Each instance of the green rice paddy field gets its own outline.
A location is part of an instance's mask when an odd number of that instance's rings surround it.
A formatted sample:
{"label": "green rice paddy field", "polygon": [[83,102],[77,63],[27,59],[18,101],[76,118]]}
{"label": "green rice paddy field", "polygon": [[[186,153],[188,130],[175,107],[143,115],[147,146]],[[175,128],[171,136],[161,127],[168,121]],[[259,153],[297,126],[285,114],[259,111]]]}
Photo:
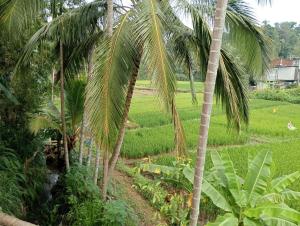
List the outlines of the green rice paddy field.
{"label": "green rice paddy field", "polygon": [[[300,172],[300,105],[284,102],[255,99],[250,99],[250,122],[248,126],[244,126],[240,134],[227,127],[226,117],[221,106],[214,105],[209,134],[208,144],[210,150],[216,149],[220,151],[229,152],[234,161],[238,172],[242,175],[246,173],[248,152],[256,152],[264,150],[271,150],[273,154],[273,174],[278,175],[287,174],[299,170]],[[123,157],[130,158],[139,158],[156,155],[160,156],[155,160],[162,164],[169,164],[175,157],[167,153],[171,153],[174,147],[173,127],[170,116],[163,108],[159,100],[154,92],[141,90],[140,89],[135,92],[130,113],[130,121],[135,123],[138,127],[127,131],[122,152]],[[177,107],[184,126],[190,158],[194,159],[199,127],[199,118],[201,106],[203,84],[196,84],[197,89],[198,105],[192,104],[191,94],[178,92],[176,97]],[[287,125],[290,120],[298,129],[294,131],[288,130]],[[139,81],[138,86],[152,86],[146,81]],[[179,86],[188,88],[189,83],[185,82],[181,82]],[[294,185],[298,191],[300,187],[300,183]],[[210,160],[208,156],[208,162],[207,166],[210,166]]]}

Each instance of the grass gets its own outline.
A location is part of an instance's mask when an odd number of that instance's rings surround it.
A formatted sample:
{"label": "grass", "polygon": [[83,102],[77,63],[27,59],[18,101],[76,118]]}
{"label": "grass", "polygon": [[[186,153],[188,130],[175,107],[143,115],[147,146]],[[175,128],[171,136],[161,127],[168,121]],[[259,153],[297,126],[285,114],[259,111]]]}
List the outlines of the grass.
{"label": "grass", "polygon": [[[177,81],[177,89],[180,91],[190,91],[190,83],[185,81]],[[137,87],[146,88],[153,88],[153,86],[149,80],[138,80],[137,83]],[[201,82],[196,82],[194,83],[196,92],[202,92],[203,90],[203,83]]]}
{"label": "grass", "polygon": [[[240,136],[235,132],[227,128],[227,120],[221,106],[214,104],[208,142],[209,146],[240,145],[246,144],[250,142],[252,137],[262,136],[271,138],[274,137],[284,138],[297,137],[300,131],[289,131],[286,124],[291,120],[296,126],[300,124],[300,118],[295,116],[300,114],[300,106],[284,102],[256,99],[250,99],[250,125],[243,128]],[[124,145],[122,149],[122,156],[129,158],[138,158],[150,155],[156,155],[162,153],[169,152],[174,149],[174,137],[173,126],[170,113],[165,111],[158,98],[153,92],[147,93],[136,91],[134,97],[129,117],[131,122],[136,124],[138,128],[131,130],[127,130],[124,141]],[[187,141],[187,149],[193,149],[196,147],[199,130],[199,121],[201,106],[201,101],[204,96],[200,93],[197,94],[199,104],[193,104],[189,93],[177,93],[176,98],[177,108],[185,130]],[[138,81],[143,84],[149,84],[145,81]]]}
{"label": "grass", "polygon": [[[143,128],[135,130],[127,131],[124,142],[123,146],[122,155],[128,158],[136,158],[143,157],[151,155],[156,155],[165,152],[171,152],[174,148],[174,138],[173,127],[172,123],[167,125],[150,128]],[[220,125],[216,124],[212,124],[209,131],[210,135],[208,140],[208,144],[214,146],[222,145],[245,144],[248,140],[248,134],[243,133],[239,136],[234,132],[229,132],[225,126]],[[183,124],[185,131],[187,147],[191,149],[195,148],[197,144],[199,127],[199,120],[191,120],[187,121],[184,121]]]}

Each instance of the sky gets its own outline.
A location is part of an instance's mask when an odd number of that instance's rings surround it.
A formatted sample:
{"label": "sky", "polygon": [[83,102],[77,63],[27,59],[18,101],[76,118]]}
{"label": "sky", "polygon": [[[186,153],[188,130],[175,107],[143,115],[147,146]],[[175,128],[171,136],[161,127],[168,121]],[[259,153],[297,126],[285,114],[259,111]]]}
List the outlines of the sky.
{"label": "sky", "polygon": [[261,22],[265,20],[273,24],[277,22],[292,21],[294,21],[300,24],[300,0],[272,0],[272,4],[271,5],[259,6],[258,7],[257,0],[244,0],[247,2],[251,5],[254,9],[255,14],[259,21]]}
{"label": "sky", "polygon": [[[266,5],[262,6],[257,4],[258,0],[245,0],[243,1],[247,2],[253,7],[255,15],[260,22],[265,21],[265,20],[272,24],[276,23],[277,22],[292,21],[296,22],[300,25],[300,0],[272,0],[272,3],[270,7],[270,5]],[[128,4],[129,0],[122,0],[124,4]],[[90,1],[92,0],[87,0]]]}

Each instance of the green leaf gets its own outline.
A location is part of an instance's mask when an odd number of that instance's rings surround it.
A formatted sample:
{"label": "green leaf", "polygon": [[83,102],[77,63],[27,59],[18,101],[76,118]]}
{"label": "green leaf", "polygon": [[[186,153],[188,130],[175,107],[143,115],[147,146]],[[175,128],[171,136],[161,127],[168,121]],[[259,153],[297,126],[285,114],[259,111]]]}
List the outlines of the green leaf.
{"label": "green leaf", "polygon": [[[203,177],[202,188],[202,192],[209,197],[214,204],[218,207],[226,211],[232,211],[230,204],[229,204],[224,196],[212,185],[206,180]],[[185,167],[183,171],[184,176],[193,184],[194,180],[194,173],[193,169],[186,167]]]}
{"label": "green leaf", "polygon": [[223,162],[223,161],[219,152],[217,151],[211,151],[211,159],[213,163],[215,172],[216,172],[216,178],[220,184],[224,187],[225,187],[229,186],[229,182],[226,177],[225,172],[225,168]]}
{"label": "green leaf", "polygon": [[247,217],[253,217],[257,219],[269,218],[270,217],[275,219],[284,220],[293,223],[299,223],[300,221],[300,212],[290,208],[283,204],[279,204],[281,205],[271,205],[259,206],[261,207],[247,209],[244,213]]}
{"label": "green leaf", "polygon": [[279,226],[298,226],[298,224],[296,224],[288,220],[281,219],[276,217],[262,217],[262,221],[264,222],[266,226],[276,226],[274,225]]}
{"label": "green leaf", "polygon": [[15,104],[18,105],[19,103],[15,96],[12,94],[10,90],[3,85],[2,85],[0,81],[0,91],[2,91],[7,98],[9,100]]}
{"label": "green leaf", "polygon": [[254,219],[250,219],[246,217],[243,219],[244,226],[261,226],[261,223],[253,220]]}
{"label": "green leaf", "polygon": [[284,190],[298,179],[300,178],[300,172],[298,171],[295,172],[291,174],[280,177],[273,180],[272,179],[271,185],[272,183],[272,190],[270,190],[276,192],[280,192],[284,191]]}
{"label": "green leaf", "polygon": [[178,168],[167,166],[160,165],[154,164],[141,164],[140,167],[142,171],[147,172],[158,174],[162,173],[165,174],[169,175],[169,174],[178,172],[179,171]]}
{"label": "green leaf", "polygon": [[263,151],[259,153],[258,153],[251,163],[249,167],[244,186],[248,194],[248,201],[252,207],[256,204],[255,203],[256,199],[264,193],[267,187],[267,182],[270,176],[270,169],[272,161],[272,156],[271,152],[267,151]]}
{"label": "green leaf", "polygon": [[281,193],[282,197],[283,195],[284,200],[295,201],[296,201],[300,200],[300,192],[298,192],[291,190],[286,190]]}
{"label": "green leaf", "polygon": [[218,217],[215,222],[206,224],[206,226],[238,226],[238,220],[233,214],[229,213],[228,213],[223,216],[218,216]]}
{"label": "green leaf", "polygon": [[203,178],[202,187],[202,192],[209,197],[214,204],[215,205],[223,210],[228,212],[232,211],[232,209],[230,205],[227,201],[226,199],[214,186],[204,179]]}
{"label": "green leaf", "polygon": [[228,188],[230,192],[234,198],[237,204],[241,207],[246,205],[245,201],[243,197],[244,197],[241,193],[239,177],[238,176],[236,173],[232,160],[231,160],[229,155],[228,152],[226,152],[223,157],[224,168],[225,170],[225,175],[228,182]]}

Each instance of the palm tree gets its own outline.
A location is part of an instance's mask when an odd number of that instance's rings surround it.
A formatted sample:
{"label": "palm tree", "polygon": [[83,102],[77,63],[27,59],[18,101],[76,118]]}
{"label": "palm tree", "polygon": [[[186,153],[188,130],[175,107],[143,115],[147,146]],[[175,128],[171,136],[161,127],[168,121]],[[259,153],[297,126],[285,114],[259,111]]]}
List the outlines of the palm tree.
{"label": "palm tree", "polygon": [[[84,102],[84,98],[85,82],[82,80],[70,80],[66,85],[64,90],[65,94],[65,105],[66,113],[65,111],[66,125],[66,132],[68,144],[68,151],[72,150],[75,146],[79,133],[80,123],[82,119]],[[30,123],[30,129],[33,133],[37,134],[40,130],[49,129],[53,129],[59,134],[58,138],[63,136],[63,125],[61,115],[61,113],[55,104],[51,100],[46,106],[42,108],[41,112],[32,116]],[[58,150],[60,143],[58,140]]]}
{"label": "palm tree", "polygon": [[213,102],[214,91],[216,84],[217,75],[221,57],[222,51],[221,53],[223,31],[225,27],[226,9],[228,4],[228,0],[217,0],[215,12],[214,22],[214,26],[211,43],[209,55],[205,85],[203,100],[203,104],[201,116],[199,136],[198,143],[197,154],[197,158],[195,168],[193,188],[193,197],[192,208],[190,218],[190,226],[197,226],[200,204],[200,199],[202,187],[202,183],[205,163],[208,134]]}
{"label": "palm tree", "polygon": [[199,212],[200,200],[201,188],[203,176],[206,153],[207,140],[208,136],[208,131],[209,125],[213,102],[213,98],[217,73],[218,68],[220,59],[222,39],[225,22],[226,11],[228,0],[218,0],[216,5],[213,35],[212,36],[211,48],[210,50],[206,77],[204,94],[203,99],[204,99],[202,111],[201,116],[200,128],[199,143],[197,151],[197,160],[195,168],[193,195],[192,209],[190,217],[190,226],[197,226]]}

